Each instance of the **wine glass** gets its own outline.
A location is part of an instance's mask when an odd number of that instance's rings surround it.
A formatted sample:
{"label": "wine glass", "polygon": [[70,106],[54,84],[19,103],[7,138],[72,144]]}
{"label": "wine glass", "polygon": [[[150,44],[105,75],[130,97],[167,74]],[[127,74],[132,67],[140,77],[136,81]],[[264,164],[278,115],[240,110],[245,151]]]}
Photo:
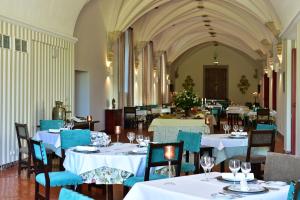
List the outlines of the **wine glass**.
{"label": "wine glass", "polygon": [[238,125],[233,125],[233,131],[236,132],[238,131],[239,127]]}
{"label": "wine glass", "polygon": [[225,123],[224,122],[223,127],[225,134],[227,133],[227,124]]}
{"label": "wine glass", "polygon": [[136,140],[140,148],[141,146],[141,142],[143,142],[143,138],[144,140],[143,135],[140,135],[140,134],[136,136]]}
{"label": "wine glass", "polygon": [[244,131],[244,127],[243,126],[239,126],[239,132],[243,132]]}
{"label": "wine glass", "polygon": [[232,173],[233,173],[234,179],[234,183],[235,185],[236,175],[240,169],[240,160],[232,159],[234,160],[230,160],[229,163],[229,168]]}
{"label": "wine glass", "polygon": [[70,122],[70,130],[72,130],[74,126],[74,121],[72,119]]}
{"label": "wine glass", "polygon": [[96,145],[97,141],[96,138],[97,140],[97,133],[95,132],[91,132],[91,141],[93,145]]}
{"label": "wine glass", "polygon": [[144,141],[146,146],[148,146],[150,142],[150,137],[149,136],[145,136],[143,141]]}
{"label": "wine glass", "polygon": [[228,135],[230,133],[231,129],[231,125],[228,124],[228,129],[227,127]]}
{"label": "wine glass", "polygon": [[132,144],[135,138],[135,133],[133,132],[128,132],[127,135],[128,140],[129,138],[130,144]]}
{"label": "wine glass", "polygon": [[209,157],[210,161],[209,163],[211,164],[208,166],[208,171],[210,177],[210,175],[211,171],[215,164],[215,158],[213,157]]}
{"label": "wine glass", "polygon": [[204,171],[206,179],[205,177],[205,180],[208,180],[207,175],[207,173],[209,166],[212,164],[210,163],[211,161],[209,156],[202,156],[200,159],[200,164]]}
{"label": "wine glass", "polygon": [[107,135],[105,143],[105,146],[108,147],[111,142],[111,135]]}
{"label": "wine glass", "polygon": [[251,163],[249,162],[242,162],[241,167],[242,172],[245,176],[245,178],[247,178],[247,174],[250,173],[251,169]]}

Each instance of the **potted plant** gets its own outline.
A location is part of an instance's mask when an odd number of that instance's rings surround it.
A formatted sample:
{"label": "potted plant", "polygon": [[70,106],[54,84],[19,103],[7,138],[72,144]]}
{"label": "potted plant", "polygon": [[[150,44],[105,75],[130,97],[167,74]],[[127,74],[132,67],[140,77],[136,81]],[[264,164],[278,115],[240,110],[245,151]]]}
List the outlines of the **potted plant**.
{"label": "potted plant", "polygon": [[191,108],[196,107],[194,106],[199,106],[200,102],[199,97],[191,90],[183,90],[174,96],[174,102],[176,106],[177,107],[182,109],[185,111],[185,115],[186,117],[190,115]]}

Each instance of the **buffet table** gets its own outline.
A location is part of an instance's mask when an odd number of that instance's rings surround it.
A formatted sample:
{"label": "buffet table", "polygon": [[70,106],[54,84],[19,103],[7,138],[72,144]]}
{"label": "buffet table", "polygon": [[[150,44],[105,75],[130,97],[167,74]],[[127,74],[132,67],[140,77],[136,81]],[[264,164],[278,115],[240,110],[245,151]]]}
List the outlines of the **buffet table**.
{"label": "buffet table", "polygon": [[165,119],[157,118],[153,120],[148,129],[148,131],[152,131],[154,132],[153,137],[153,141],[156,142],[169,142],[176,141],[179,130],[193,132],[200,132],[204,134],[209,134],[210,132],[210,128],[209,126],[205,124],[205,120],[203,119]]}
{"label": "buffet table", "polygon": [[[278,187],[275,191],[275,189],[270,190],[264,193],[253,194],[249,195],[242,193],[230,193],[223,190],[224,187],[230,185],[230,183],[222,181],[218,181],[216,177],[221,175],[220,173],[214,172],[210,175],[209,180],[205,180],[204,174],[200,174],[187,176],[183,176],[169,179],[163,179],[154,181],[150,181],[138,183],[134,185],[126,196],[124,200],[156,200],[160,199],[185,200],[197,200],[220,199],[232,199],[255,200],[280,200],[287,199],[289,185]],[[258,183],[251,183],[254,184],[260,184]]]}

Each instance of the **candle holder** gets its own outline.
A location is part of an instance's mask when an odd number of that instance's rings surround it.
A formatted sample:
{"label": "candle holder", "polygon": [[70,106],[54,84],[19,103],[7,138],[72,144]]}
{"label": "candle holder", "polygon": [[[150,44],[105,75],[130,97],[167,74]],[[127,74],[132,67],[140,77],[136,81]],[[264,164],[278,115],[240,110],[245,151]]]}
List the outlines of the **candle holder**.
{"label": "candle holder", "polygon": [[119,136],[121,133],[121,126],[115,126],[115,133],[117,136],[117,142],[115,143],[120,144],[119,140]]}
{"label": "candle holder", "polygon": [[[171,161],[174,160],[175,156],[175,147],[171,145],[167,145],[169,146],[165,146],[164,149],[164,157],[167,161],[168,159],[168,177],[171,178],[172,178],[172,174]],[[164,184],[169,184],[173,185],[176,184],[172,182],[168,182]]]}
{"label": "candle holder", "polygon": [[92,116],[90,115],[89,115],[86,117],[89,127],[90,130],[91,128]]}

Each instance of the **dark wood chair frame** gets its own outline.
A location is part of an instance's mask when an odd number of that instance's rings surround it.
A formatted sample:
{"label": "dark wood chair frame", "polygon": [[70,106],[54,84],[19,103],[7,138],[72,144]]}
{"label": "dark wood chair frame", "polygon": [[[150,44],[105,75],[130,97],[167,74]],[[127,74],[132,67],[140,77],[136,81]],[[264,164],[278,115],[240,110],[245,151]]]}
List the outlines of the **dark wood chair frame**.
{"label": "dark wood chair frame", "polygon": [[[40,192],[39,187],[40,189],[40,185],[35,179],[35,200],[41,199],[46,200],[50,200],[50,181],[49,172],[51,172],[51,166],[47,165],[44,164],[44,162],[36,158],[36,157],[35,153],[32,154],[32,155],[34,166],[34,170],[36,175],[41,174],[39,173],[44,173],[45,179],[45,196],[43,196]],[[31,139],[30,141],[30,145],[31,151],[32,152],[34,152],[34,144],[35,145],[41,146],[41,143],[43,142],[34,140]],[[81,190],[81,186],[79,184],[76,189],[79,191]],[[75,188],[76,187],[72,188],[75,189]],[[43,153],[42,151],[41,154]]]}
{"label": "dark wood chair frame", "polygon": [[[137,122],[136,107],[124,107],[124,127],[127,128],[136,128],[137,126]],[[127,116],[129,114],[134,115],[134,118],[132,119],[128,119]]]}
{"label": "dark wood chair frame", "polygon": [[[30,174],[34,172],[33,166],[31,165],[31,161],[32,155],[30,145],[30,138],[29,136],[27,124],[25,124],[15,123],[15,125],[17,136],[19,150],[18,161],[19,161],[18,168],[18,175],[20,175],[22,169],[27,169],[27,178],[30,178]],[[27,147],[27,152],[29,153],[21,152],[21,148],[24,148],[24,146],[22,146],[22,141],[23,139],[26,143]],[[28,157],[24,161],[22,158],[22,154],[27,154]],[[24,129],[24,131],[25,135],[21,135],[19,127],[20,128]]]}
{"label": "dark wood chair frame", "polygon": [[295,188],[293,196],[293,200],[298,200],[298,199],[300,195],[300,183],[298,180],[295,184]]}
{"label": "dark wood chair frame", "polygon": [[239,123],[239,114],[235,113],[228,113],[228,117],[227,115],[228,119],[228,124],[232,126],[234,125],[238,125]]}
{"label": "dark wood chair frame", "polygon": [[[178,159],[175,159],[171,161],[171,165],[176,165],[176,172],[175,177],[176,177],[180,176],[182,159],[183,149],[183,141],[179,141],[181,142],[169,143],[162,143],[156,144],[150,143],[148,158],[147,162],[147,166],[145,170],[144,181],[149,181],[149,179],[151,167],[166,166],[168,166],[168,161],[154,162],[152,162],[152,157],[153,149],[159,149],[169,145],[173,146],[176,148],[178,148]],[[125,197],[129,190],[129,187],[124,186],[123,188],[124,188],[123,194],[124,196]]]}
{"label": "dark wood chair frame", "polygon": [[[269,124],[270,122],[270,110],[267,108],[260,108],[262,109],[257,109],[257,121],[256,119],[257,124],[261,123],[262,124]],[[263,119],[266,118],[268,119]]]}
{"label": "dark wood chair frame", "polygon": [[[275,137],[276,131],[274,130],[253,130],[250,135],[249,137],[249,141],[247,150],[246,161],[249,162],[251,161],[251,149],[257,147],[269,147],[270,151],[270,152],[274,152],[275,148]],[[270,141],[265,143],[255,144],[253,140],[254,140],[255,135],[259,135],[262,134],[267,134],[271,135],[271,139]],[[258,178],[262,178],[263,173],[261,170],[261,164],[264,164],[264,162],[260,163],[251,163],[252,166],[251,167],[256,174],[257,174]]]}

